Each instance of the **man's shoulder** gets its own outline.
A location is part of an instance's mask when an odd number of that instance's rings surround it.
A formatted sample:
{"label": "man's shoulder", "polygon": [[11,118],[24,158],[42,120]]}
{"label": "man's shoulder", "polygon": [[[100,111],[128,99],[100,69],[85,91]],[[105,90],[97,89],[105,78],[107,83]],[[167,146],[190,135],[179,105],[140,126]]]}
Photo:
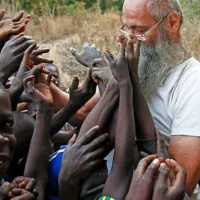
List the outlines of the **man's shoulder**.
{"label": "man's shoulder", "polygon": [[[179,66],[180,71],[178,85],[181,86],[185,87],[187,86],[191,86],[191,84],[193,84],[200,83],[200,62],[194,58],[193,57],[187,60]],[[200,84],[199,87],[200,89]]]}

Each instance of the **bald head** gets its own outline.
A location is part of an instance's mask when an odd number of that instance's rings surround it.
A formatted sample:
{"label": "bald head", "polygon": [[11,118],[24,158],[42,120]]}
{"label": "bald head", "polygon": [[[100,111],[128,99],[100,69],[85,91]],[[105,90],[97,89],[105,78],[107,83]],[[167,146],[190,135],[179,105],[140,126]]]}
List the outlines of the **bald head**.
{"label": "bald head", "polygon": [[123,12],[125,12],[128,10],[133,12],[139,16],[144,16],[144,12],[145,14],[149,14],[157,21],[161,20],[164,17],[173,12],[176,12],[180,17],[180,21],[182,26],[183,20],[183,13],[181,5],[179,1],[180,0],[126,0],[124,1]]}
{"label": "bald head", "polygon": [[180,42],[180,28],[183,22],[183,15],[181,6],[179,0],[125,0],[123,8],[123,19],[124,23],[129,29],[131,33],[136,34],[141,34],[145,33],[157,23],[161,20],[163,20],[162,23],[157,26],[151,32],[147,37],[146,44],[151,44],[155,45],[158,37],[161,31],[168,31],[168,35],[170,36],[166,38],[178,43]]}

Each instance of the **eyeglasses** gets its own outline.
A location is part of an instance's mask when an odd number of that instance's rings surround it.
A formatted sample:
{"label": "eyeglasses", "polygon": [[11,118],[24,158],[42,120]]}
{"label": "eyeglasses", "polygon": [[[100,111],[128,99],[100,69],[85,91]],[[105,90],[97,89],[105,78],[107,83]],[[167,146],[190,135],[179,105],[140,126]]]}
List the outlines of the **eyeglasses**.
{"label": "eyeglasses", "polygon": [[[141,34],[134,34],[134,35],[137,39],[138,40],[143,42],[146,41],[146,36],[148,36],[152,31],[153,30],[162,23],[167,16],[164,17],[157,23],[147,31],[145,33]],[[125,25],[123,25],[120,29],[120,30],[129,41],[131,39],[129,35],[130,35],[129,30],[129,28]],[[124,30],[126,27],[128,30],[129,31]]]}

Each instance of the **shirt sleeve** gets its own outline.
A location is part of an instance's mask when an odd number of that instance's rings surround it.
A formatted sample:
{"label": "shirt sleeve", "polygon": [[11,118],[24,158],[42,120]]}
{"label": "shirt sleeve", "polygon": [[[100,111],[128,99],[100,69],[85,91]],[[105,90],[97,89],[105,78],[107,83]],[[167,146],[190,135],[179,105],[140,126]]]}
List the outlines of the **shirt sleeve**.
{"label": "shirt sleeve", "polygon": [[200,136],[200,67],[198,66],[199,68],[189,73],[183,77],[181,79],[179,82],[177,87],[174,93],[173,106],[174,106],[173,111],[173,118],[171,130],[171,135],[175,135],[196,136]]}

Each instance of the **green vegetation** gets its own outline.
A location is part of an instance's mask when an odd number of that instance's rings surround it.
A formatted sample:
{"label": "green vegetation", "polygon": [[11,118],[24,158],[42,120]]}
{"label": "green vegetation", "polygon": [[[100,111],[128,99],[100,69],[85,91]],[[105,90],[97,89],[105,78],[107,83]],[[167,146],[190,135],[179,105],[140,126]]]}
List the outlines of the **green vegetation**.
{"label": "green vegetation", "polygon": [[[78,5],[82,5],[87,9],[91,9],[97,6],[99,6],[103,12],[109,9],[112,9],[121,11],[123,4],[123,0],[4,0],[0,0],[0,4],[1,3],[6,1],[6,3],[9,1],[10,5],[16,9],[21,9],[25,10],[29,12],[32,10],[35,13],[41,15],[45,12],[46,13],[57,15],[63,14],[70,13],[74,12]],[[189,10],[191,15],[198,15],[200,18],[200,0],[180,0],[180,1],[183,6],[183,8],[187,8],[187,12]]]}

